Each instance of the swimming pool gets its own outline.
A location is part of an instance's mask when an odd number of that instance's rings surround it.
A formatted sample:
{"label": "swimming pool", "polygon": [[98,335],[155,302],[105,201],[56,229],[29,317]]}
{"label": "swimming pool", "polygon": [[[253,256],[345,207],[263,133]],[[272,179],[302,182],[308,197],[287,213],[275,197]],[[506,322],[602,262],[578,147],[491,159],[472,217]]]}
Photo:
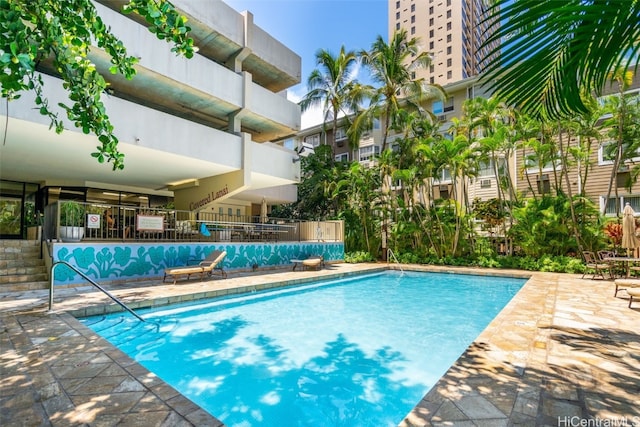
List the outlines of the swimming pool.
{"label": "swimming pool", "polygon": [[386,272],[346,279],[219,299],[138,311],[150,322],[143,324],[128,315],[119,314],[81,320],[87,325],[230,427],[279,426],[396,426],[524,284],[525,279],[430,273]]}

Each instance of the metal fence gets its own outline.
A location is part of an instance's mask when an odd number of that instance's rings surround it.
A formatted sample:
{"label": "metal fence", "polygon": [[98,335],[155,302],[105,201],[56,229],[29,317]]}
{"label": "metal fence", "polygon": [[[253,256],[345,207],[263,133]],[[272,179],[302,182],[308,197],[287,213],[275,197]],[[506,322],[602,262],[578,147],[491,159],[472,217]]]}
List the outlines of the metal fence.
{"label": "metal fence", "polygon": [[140,208],[128,206],[99,204],[70,201],[60,201],[45,207],[43,239],[72,242],[83,241],[156,241],[205,242],[209,241],[222,242],[334,241],[343,242],[344,226],[343,221],[299,221],[288,219],[259,216],[227,215],[210,212],[197,212],[168,209]]}

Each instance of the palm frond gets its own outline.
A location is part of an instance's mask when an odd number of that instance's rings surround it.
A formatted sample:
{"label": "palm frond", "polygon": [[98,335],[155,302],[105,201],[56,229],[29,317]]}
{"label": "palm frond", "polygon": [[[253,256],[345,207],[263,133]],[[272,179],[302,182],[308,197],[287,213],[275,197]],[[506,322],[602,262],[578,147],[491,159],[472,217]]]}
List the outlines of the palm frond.
{"label": "palm frond", "polygon": [[497,56],[489,64],[482,81],[509,103],[536,117],[558,118],[589,110],[580,95],[587,90],[600,95],[611,71],[621,66],[625,68],[637,64],[640,35],[640,2],[621,0],[569,0],[561,1],[517,0],[499,0],[489,10],[486,20],[495,31],[484,44],[489,47],[495,42],[501,45],[488,53],[487,57]]}

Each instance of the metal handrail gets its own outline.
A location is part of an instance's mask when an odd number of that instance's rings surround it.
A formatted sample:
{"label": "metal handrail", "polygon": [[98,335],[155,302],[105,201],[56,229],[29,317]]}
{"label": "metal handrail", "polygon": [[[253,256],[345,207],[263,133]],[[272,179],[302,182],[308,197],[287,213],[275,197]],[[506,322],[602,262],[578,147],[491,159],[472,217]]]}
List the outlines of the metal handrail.
{"label": "metal handrail", "polygon": [[54,278],[54,270],[57,265],[63,264],[78,274],[94,286],[104,293],[115,302],[134,316],[141,321],[144,322],[146,321],[116,297],[110,293],[102,287],[92,279],[80,271],[72,265],[64,261],[58,261],[52,264],[50,275],[49,298],[49,311],[52,311],[53,307],[53,300]]}
{"label": "metal handrail", "polygon": [[404,271],[401,266],[397,258],[393,252],[389,247],[387,250],[387,260],[388,260],[392,257],[395,261],[399,268],[402,274]]}

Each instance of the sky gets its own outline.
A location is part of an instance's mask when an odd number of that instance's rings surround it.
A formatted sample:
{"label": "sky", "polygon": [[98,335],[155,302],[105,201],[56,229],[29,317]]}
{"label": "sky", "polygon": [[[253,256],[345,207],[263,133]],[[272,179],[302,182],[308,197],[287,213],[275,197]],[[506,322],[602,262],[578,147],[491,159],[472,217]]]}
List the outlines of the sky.
{"label": "sky", "polygon": [[[387,16],[388,0],[224,0],[224,2],[239,12],[247,10],[253,14],[254,24],[266,31],[301,57],[302,68],[301,83],[288,89],[288,98],[297,103],[307,92],[306,80],[315,67],[315,54],[318,49],[325,49],[336,55],[343,44],[347,50],[368,50],[379,35],[388,41],[387,30],[388,20]],[[317,110],[304,113],[302,117],[302,129],[322,123],[322,112]],[[361,81],[367,76],[359,75]]]}

